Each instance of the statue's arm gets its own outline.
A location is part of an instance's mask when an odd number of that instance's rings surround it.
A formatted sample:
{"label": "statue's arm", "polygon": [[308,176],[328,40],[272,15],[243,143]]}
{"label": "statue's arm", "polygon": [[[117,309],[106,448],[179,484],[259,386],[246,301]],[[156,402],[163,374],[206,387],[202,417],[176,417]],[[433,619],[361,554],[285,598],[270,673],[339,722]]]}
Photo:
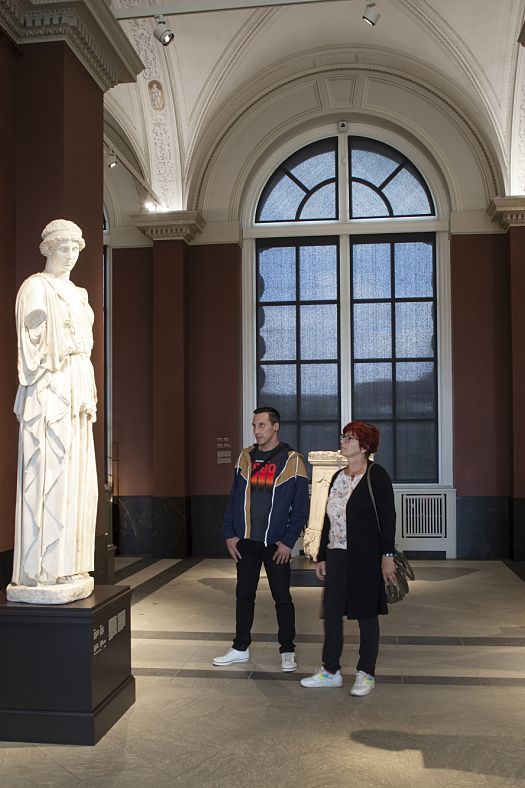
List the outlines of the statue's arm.
{"label": "statue's arm", "polygon": [[25,291],[20,306],[23,311],[23,322],[32,344],[38,345],[41,341],[47,319],[46,299],[43,287],[37,278],[31,280]]}

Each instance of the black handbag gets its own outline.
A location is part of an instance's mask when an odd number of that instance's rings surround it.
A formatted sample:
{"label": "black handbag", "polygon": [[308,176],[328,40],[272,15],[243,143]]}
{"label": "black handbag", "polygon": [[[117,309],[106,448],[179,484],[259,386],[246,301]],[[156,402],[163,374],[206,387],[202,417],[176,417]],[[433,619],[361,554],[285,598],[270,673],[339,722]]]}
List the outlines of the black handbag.
{"label": "black handbag", "polygon": [[[409,591],[409,585],[408,580],[415,580],[415,575],[413,569],[402,552],[394,548],[394,559],[396,578],[396,583],[385,582],[385,589],[387,601],[390,604],[401,601]],[[376,504],[370,480],[370,473],[372,465],[370,465],[367,471],[367,482],[370,496],[373,506],[379,531],[381,535],[380,523]]]}

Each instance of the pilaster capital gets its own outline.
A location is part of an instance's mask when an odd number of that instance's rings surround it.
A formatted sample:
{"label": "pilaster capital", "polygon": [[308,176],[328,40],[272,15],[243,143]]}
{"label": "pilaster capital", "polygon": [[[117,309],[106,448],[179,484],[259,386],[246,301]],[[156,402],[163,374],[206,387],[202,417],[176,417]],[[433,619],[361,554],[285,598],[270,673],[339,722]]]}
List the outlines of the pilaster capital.
{"label": "pilaster capital", "polygon": [[488,207],[487,212],[491,220],[498,222],[502,228],[506,230],[510,227],[517,226],[525,226],[525,196],[520,195],[518,196],[494,197]]}
{"label": "pilaster capital", "polygon": [[205,222],[199,211],[188,211],[182,210],[168,212],[137,215],[131,217],[137,228],[153,241],[170,240],[184,240],[187,244],[194,239],[196,235],[202,232],[205,226]]}
{"label": "pilaster capital", "polygon": [[65,41],[103,91],[121,83],[134,82],[144,66],[110,9],[108,0],[0,0],[0,25],[18,45],[56,41]]}

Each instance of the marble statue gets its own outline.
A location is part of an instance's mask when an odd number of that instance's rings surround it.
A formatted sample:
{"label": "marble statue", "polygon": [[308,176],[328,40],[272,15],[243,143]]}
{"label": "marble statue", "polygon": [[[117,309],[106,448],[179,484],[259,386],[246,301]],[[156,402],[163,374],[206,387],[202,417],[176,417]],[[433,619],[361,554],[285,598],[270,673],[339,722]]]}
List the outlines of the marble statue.
{"label": "marble statue", "polygon": [[309,453],[308,460],[313,467],[310,508],[308,523],[303,538],[303,547],[305,555],[315,561],[317,558],[324,521],[330,483],[336,471],[346,466],[348,461],[338,451],[314,451]]}
{"label": "marble statue", "polygon": [[71,221],[59,219],[49,223],[43,230],[40,251],[47,259],[44,271],[31,276],[21,285],[16,302],[19,384],[14,410],[20,423],[13,578],[7,590],[7,600],[44,604],[60,604],[89,596],[93,589],[94,540],[98,494],[92,425],[96,418],[96,391],[93,367],[90,358],[93,341],[92,330],[94,315],[88,301],[87,291],[70,281],[70,274],[85,246],[81,229]]}

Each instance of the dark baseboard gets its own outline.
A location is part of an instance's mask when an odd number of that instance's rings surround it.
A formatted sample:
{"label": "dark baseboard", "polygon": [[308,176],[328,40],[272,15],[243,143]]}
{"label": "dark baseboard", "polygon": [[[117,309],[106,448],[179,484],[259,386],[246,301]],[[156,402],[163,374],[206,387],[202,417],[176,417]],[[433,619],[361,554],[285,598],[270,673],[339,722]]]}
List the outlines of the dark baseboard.
{"label": "dark baseboard", "polygon": [[225,544],[223,526],[225,513],[228,502],[228,496],[206,496],[191,496],[191,535],[193,555],[205,557],[229,557]]}
{"label": "dark baseboard", "polygon": [[474,497],[458,496],[456,503],[456,527],[457,559],[500,560],[511,558],[510,500],[507,496],[495,497]]}
{"label": "dark baseboard", "polygon": [[191,541],[189,521],[189,499],[185,497],[119,496],[113,499],[113,511],[114,515],[113,528],[114,541],[120,554],[129,555],[151,555],[157,558],[185,558],[191,555]]}
{"label": "dark baseboard", "polygon": [[13,549],[0,552],[0,590],[4,590],[11,581],[13,569]]}

